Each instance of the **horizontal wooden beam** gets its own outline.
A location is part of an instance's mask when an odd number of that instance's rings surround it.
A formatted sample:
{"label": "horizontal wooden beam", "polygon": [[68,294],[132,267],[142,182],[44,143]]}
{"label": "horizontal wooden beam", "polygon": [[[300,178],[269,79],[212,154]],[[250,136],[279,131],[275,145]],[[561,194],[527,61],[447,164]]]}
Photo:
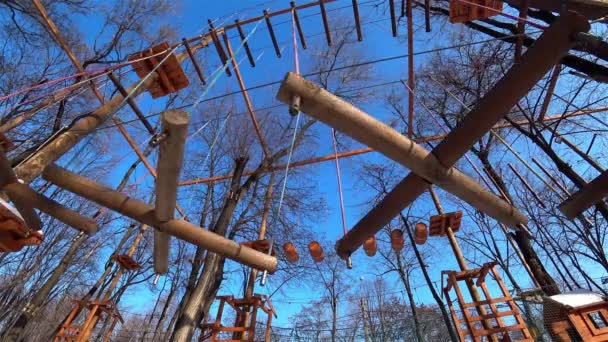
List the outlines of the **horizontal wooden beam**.
{"label": "horizontal wooden beam", "polygon": [[164,222],[158,221],[153,207],[139,200],[131,198],[106,186],[64,169],[53,164],[44,169],[43,178],[67,190],[140,222],[156,228],[173,236],[240,263],[262,270],[275,271],[277,267],[277,259],[273,257],[250,248],[181,219],[174,219]]}
{"label": "horizontal wooden beam", "polygon": [[367,145],[406,167],[430,182],[436,184],[472,205],[472,206],[505,224],[512,227],[527,221],[519,211],[486,190],[473,180],[456,169],[443,166],[440,160],[428,151],[392,128],[353,106],[345,101],[307,81],[293,73],[289,73],[283,83],[279,91],[278,98],[281,102],[287,103],[293,94],[302,97],[302,111],[307,114],[339,130],[360,142]]}
{"label": "horizontal wooden beam", "polygon": [[13,202],[18,202],[25,203],[58,220],[72,227],[89,235],[96,233],[97,229],[97,224],[93,219],[85,217],[74,211],[69,209],[57,202],[35,191],[25,184],[17,183],[5,185],[4,189]]}
{"label": "horizontal wooden beam", "polygon": [[582,188],[573,194],[565,201],[560,206],[560,211],[570,219],[574,219],[578,215],[596,203],[602,201],[608,194],[608,171],[605,171]]}

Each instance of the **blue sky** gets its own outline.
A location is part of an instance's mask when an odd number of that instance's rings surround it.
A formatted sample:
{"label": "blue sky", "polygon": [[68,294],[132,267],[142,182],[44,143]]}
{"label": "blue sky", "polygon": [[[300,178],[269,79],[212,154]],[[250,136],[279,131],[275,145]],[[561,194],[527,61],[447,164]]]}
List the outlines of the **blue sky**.
{"label": "blue sky", "polygon": [[[260,15],[265,5],[272,11],[288,7],[290,2],[285,0],[267,1],[205,1],[183,0],[166,20],[178,29],[178,38],[193,36],[207,30],[207,18],[216,19],[215,26],[233,22],[236,17],[243,18]],[[272,18],[277,36],[283,51],[282,59],[277,59],[263,21],[249,40],[254,56],[263,52],[254,69],[244,60],[240,67],[246,86],[252,86],[282,79],[285,72],[294,70],[291,41],[291,25],[289,15]],[[369,1],[360,1],[364,40],[360,44],[365,53],[364,59],[368,60],[405,54],[404,31],[400,26],[400,37],[396,39],[391,36],[388,14],[379,13],[369,6]],[[333,241],[342,235],[336,175],[333,162],[328,162],[305,168],[318,177],[317,190],[325,199],[329,207],[328,215],[316,223],[317,231]],[[366,212],[371,194],[361,190],[357,174],[361,161],[380,160],[385,158],[374,154],[340,160],[347,220],[349,229]],[[301,304],[322,297],[320,290],[311,287],[299,288],[293,284],[286,293],[279,293],[273,298],[279,314],[279,319],[275,321],[277,326],[287,326],[289,317],[300,309]],[[431,33],[425,33],[421,28],[416,33],[415,52],[449,45],[449,33],[463,30],[463,25],[447,25],[440,27],[436,25]],[[432,260],[431,277],[439,282],[441,270],[458,268],[451,253],[446,253],[447,241],[431,238],[426,249],[436,256]],[[406,77],[407,65],[405,58],[389,62],[375,64],[373,71],[377,78],[374,83],[380,83]],[[300,11],[309,46],[321,43],[325,40],[320,15],[307,16],[318,12],[317,8]],[[128,312],[141,311],[139,306],[152,306],[155,293],[151,292],[144,286],[140,286],[124,300]],[[349,271],[356,282],[361,277],[372,280],[377,273],[377,266],[360,251],[354,257],[355,268]],[[255,109],[277,103],[274,98],[279,86],[275,86],[249,92]],[[331,21],[340,16],[352,21],[351,1],[342,0],[327,5]],[[203,98],[238,90],[235,77],[228,78],[222,73],[214,87]],[[413,281],[416,302],[430,304],[434,302],[421,276],[416,271]],[[116,153],[125,155],[125,160],[106,181],[114,184],[136,157],[124,143]],[[332,153],[329,127],[320,125],[317,129],[321,137],[316,156]],[[371,101],[362,105],[363,109],[380,119],[386,119],[388,111],[379,101]],[[152,101],[147,97],[137,100],[144,112],[155,112],[161,109],[162,102]],[[81,21],[85,38],[92,39],[87,33],[100,23],[94,16],[88,16]],[[207,75],[220,64],[212,47],[207,54]],[[311,58],[311,50],[299,50],[303,73],[308,72],[307,63]],[[425,195],[415,207],[423,211],[430,210],[428,196]],[[386,280],[397,291],[401,291],[402,287],[393,275],[387,275]],[[530,285],[527,276],[520,270],[515,272],[522,281],[522,286]],[[148,172],[141,166],[132,179],[137,179]],[[238,286],[229,286],[221,291],[238,293]],[[233,50],[238,50],[239,38],[231,38]],[[238,94],[235,99],[241,111],[246,110]],[[417,12],[415,23],[418,28],[424,22]],[[426,56],[415,57],[417,66],[423,63]],[[235,14],[245,4],[254,8]],[[246,58],[243,49],[237,55],[237,61]],[[445,201],[446,212],[457,209]],[[191,79],[191,87],[201,87],[196,79]],[[244,27],[247,33],[254,28],[255,23]],[[192,123],[200,123],[204,118],[192,118]],[[273,278],[269,277],[269,287],[273,289]],[[151,186],[151,177],[146,177],[147,186]],[[306,247],[300,246],[300,250],[303,255]],[[141,129],[129,127],[131,131]],[[399,84],[396,89],[403,91]],[[379,93],[389,90],[382,88]],[[192,67],[187,62],[185,68]],[[289,117],[285,108],[285,118]],[[199,127],[191,127],[192,132]],[[267,290],[257,290],[263,293]]]}

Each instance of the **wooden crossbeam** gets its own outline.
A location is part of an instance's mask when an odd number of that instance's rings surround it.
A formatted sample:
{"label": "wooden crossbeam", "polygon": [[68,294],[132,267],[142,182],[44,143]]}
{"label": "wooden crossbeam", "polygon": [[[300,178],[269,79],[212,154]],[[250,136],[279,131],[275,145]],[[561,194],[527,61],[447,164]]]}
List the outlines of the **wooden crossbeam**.
{"label": "wooden crossbeam", "polygon": [[354,227],[338,244],[338,252],[342,257],[346,257],[356,250],[368,236],[373,235],[402,210],[410,204],[424,192],[432,182],[466,201],[474,207],[511,227],[526,222],[526,218],[515,208],[486,190],[471,178],[454,168],[446,168],[433,154],[387,125],[354,107],[341,99],[294,74],[289,72],[277,96],[280,101],[287,103],[292,95],[296,94],[302,98],[302,111],[345,133],[355,139],[384,154],[395,161],[407,167],[415,173],[425,177],[428,181],[413,174],[405,179],[375,208]]}
{"label": "wooden crossbeam", "polygon": [[[159,145],[159,153],[157,171],[156,189],[155,212],[157,219],[162,222],[165,222],[173,219],[177,202],[177,194],[179,178],[182,166],[189,120],[189,116],[184,110],[169,110],[161,113],[162,129],[163,127],[162,139]],[[170,236],[166,233],[155,229],[154,236],[154,265],[156,274],[167,274],[169,266],[169,256]]]}
{"label": "wooden crossbeam", "polygon": [[202,228],[184,220],[173,219],[163,223],[157,219],[153,207],[139,200],[131,198],[106,186],[64,169],[53,164],[44,169],[43,178],[67,190],[140,222],[160,230],[180,239],[201,247],[207,250],[251,267],[272,272],[278,267],[276,258],[241,245],[236,242]]}
{"label": "wooden crossbeam", "polygon": [[560,211],[570,219],[574,219],[579,214],[590,207],[594,204],[603,200],[608,194],[608,171],[605,171],[582,188],[573,194],[559,206]]}

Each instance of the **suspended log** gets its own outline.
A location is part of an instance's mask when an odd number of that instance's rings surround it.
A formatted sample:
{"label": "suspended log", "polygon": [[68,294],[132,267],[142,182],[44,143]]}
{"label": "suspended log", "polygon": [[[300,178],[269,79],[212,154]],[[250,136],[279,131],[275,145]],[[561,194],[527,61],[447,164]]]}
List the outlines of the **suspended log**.
{"label": "suspended log", "polygon": [[322,247],[317,241],[313,241],[308,244],[309,253],[314,261],[318,263],[318,262],[322,262],[324,259],[324,252]]}
{"label": "suspended log", "polygon": [[277,259],[249,248],[184,220],[173,219],[163,223],[157,219],[153,207],[139,200],[131,198],[106,186],[54,165],[48,165],[43,174],[44,179],[52,182],[58,186],[120,213],[126,216],[183,240],[240,263],[263,270],[275,271],[277,267]]}
{"label": "suspended log", "polygon": [[427,225],[424,223],[420,222],[415,225],[414,235],[414,239],[415,243],[420,245],[424,244],[427,240],[428,236],[428,232]]}
{"label": "suspended log", "polygon": [[403,249],[404,245],[404,240],[403,231],[399,229],[395,229],[391,231],[391,246],[394,251],[398,253],[399,252]]}
{"label": "suspended log", "polygon": [[377,250],[377,244],[375,236],[372,236],[365,240],[365,241],[363,245],[364,250],[367,256],[372,257],[376,254]]}
{"label": "suspended log", "polygon": [[291,263],[296,263],[299,259],[299,254],[295,246],[290,242],[288,242],[283,245],[283,250],[286,256],[287,260]]}
{"label": "suspended log", "polygon": [[[184,149],[188,127],[189,119],[189,114],[182,110],[169,110],[162,113],[161,116],[163,131],[162,136],[164,137],[159,145],[159,154],[157,170],[156,190],[155,213],[159,221],[164,222],[173,219],[176,207],[178,184],[183,161]],[[170,237],[167,233],[156,230],[154,233],[154,265],[156,274],[164,274],[168,273],[170,246]]]}

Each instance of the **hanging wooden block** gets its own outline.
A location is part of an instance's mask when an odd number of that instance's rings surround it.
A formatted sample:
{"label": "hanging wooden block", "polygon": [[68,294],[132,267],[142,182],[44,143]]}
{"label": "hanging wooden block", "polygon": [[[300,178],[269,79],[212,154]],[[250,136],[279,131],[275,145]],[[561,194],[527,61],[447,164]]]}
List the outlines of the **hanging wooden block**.
{"label": "hanging wooden block", "polygon": [[451,23],[462,23],[480,19],[488,18],[502,12],[503,6],[503,2],[498,0],[450,0],[450,4],[449,19]]}
{"label": "hanging wooden block", "polygon": [[[155,71],[159,76],[154,84],[148,90],[153,98],[158,98],[178,91],[188,86],[189,81],[182,68],[175,54],[171,54]],[[166,41],[147,50],[136,53],[129,57],[129,62],[143,58],[147,58],[133,63],[134,70],[140,78],[144,78],[166,57],[169,52],[170,46]]]}
{"label": "hanging wooden block", "polygon": [[7,152],[13,149],[14,147],[14,145],[11,140],[2,133],[0,133],[0,148],[2,148],[4,152]]}
{"label": "hanging wooden block", "polygon": [[122,267],[126,270],[130,271],[135,270],[141,268],[141,264],[133,259],[132,257],[127,254],[123,254],[121,255],[113,255],[112,258],[114,260]]}
{"label": "hanging wooden block", "polygon": [[[253,240],[255,241],[250,241],[242,243],[240,244],[256,250],[267,255],[270,247],[270,240]],[[271,253],[272,257],[276,255],[276,251],[274,247]]]}
{"label": "hanging wooden block", "polygon": [[316,262],[320,262],[324,260],[324,254],[322,246],[316,241],[313,241],[308,244],[309,253],[314,261]]}
{"label": "hanging wooden block", "polygon": [[429,223],[429,236],[444,236],[446,233],[447,227],[451,228],[453,232],[459,231],[461,223],[462,215],[462,211],[457,211],[459,212],[454,212],[445,214],[432,216]]}
{"label": "hanging wooden block", "polygon": [[375,236],[371,236],[364,242],[363,247],[365,252],[367,256],[371,257],[375,255],[377,251],[377,244]]}
{"label": "hanging wooden block", "polygon": [[296,248],[291,242],[288,242],[283,245],[283,250],[286,256],[287,260],[291,263],[296,263],[299,259],[299,254]]}
{"label": "hanging wooden block", "polygon": [[414,235],[414,239],[415,243],[420,245],[424,244],[427,240],[428,236],[428,232],[427,225],[424,223],[420,222],[415,225]]}
{"label": "hanging wooden block", "polygon": [[394,229],[391,233],[391,245],[392,249],[396,252],[399,252],[403,249],[404,243],[403,231],[399,229]]}

